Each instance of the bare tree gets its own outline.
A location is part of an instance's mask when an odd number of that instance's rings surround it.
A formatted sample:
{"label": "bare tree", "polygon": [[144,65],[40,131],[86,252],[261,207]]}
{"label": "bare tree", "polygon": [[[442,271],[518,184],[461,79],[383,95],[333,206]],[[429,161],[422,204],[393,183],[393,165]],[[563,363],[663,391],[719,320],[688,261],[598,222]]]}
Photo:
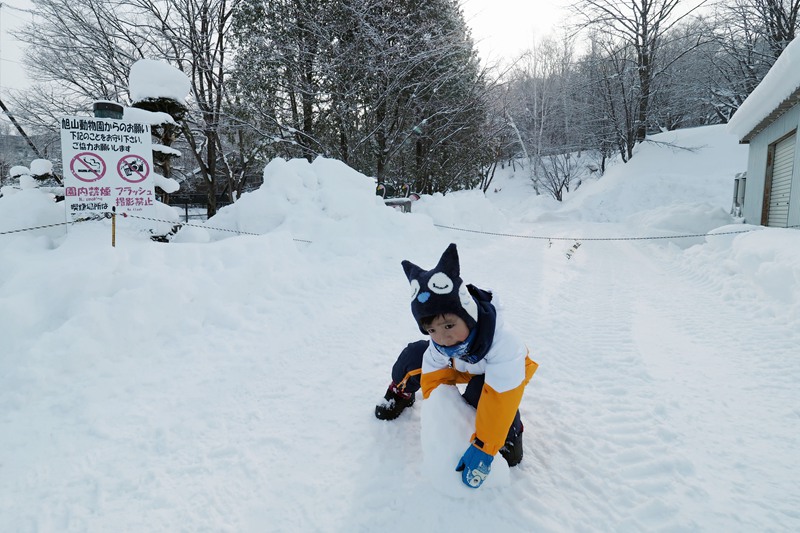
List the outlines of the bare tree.
{"label": "bare tree", "polygon": [[630,49],[631,68],[625,70],[636,74],[635,93],[632,93],[634,114],[629,124],[629,131],[625,134],[634,141],[626,143],[627,158],[631,158],[633,144],[643,141],[647,133],[648,113],[657,72],[657,66],[664,44],[664,38],[676,25],[705,3],[708,0],[695,0],[689,9],[679,10],[682,0],[581,0],[572,6],[576,14],[582,19],[581,26],[585,28],[597,28],[618,41],[617,50]]}
{"label": "bare tree", "polygon": [[580,162],[576,155],[568,152],[569,153],[557,154],[541,158],[539,168],[542,175],[540,179],[541,187],[557,200],[562,202],[564,192],[569,192],[571,185],[575,185],[575,189],[580,186],[582,173]]}
{"label": "bare tree", "polygon": [[795,37],[798,23],[798,14],[800,10],[800,0],[736,0],[733,4],[733,9],[738,9],[748,18],[754,18],[759,24],[761,33],[766,40],[775,60]]}
{"label": "bare tree", "polygon": [[[232,8],[230,0],[84,0],[80,2],[69,0],[34,0],[35,22],[19,31],[18,37],[28,44],[26,63],[38,79],[55,84],[56,88],[49,91],[36,88],[25,97],[30,102],[50,93],[47,104],[59,106],[49,110],[56,114],[87,108],[93,99],[107,99],[130,103],[127,88],[129,69],[136,60],[144,58],[164,59],[185,72],[192,83],[192,106],[182,125],[182,130],[193,150],[200,175],[208,189],[208,216],[216,212],[218,160],[224,151],[220,128],[224,127],[223,106],[225,94],[226,58],[230,51],[229,38]],[[36,118],[43,124],[50,118],[43,114]]]}
{"label": "bare tree", "polygon": [[529,159],[531,176],[536,184],[538,177],[537,167],[543,153],[553,151],[558,141],[552,138],[560,121],[561,112],[559,91],[563,86],[564,72],[569,59],[560,55],[558,45],[553,39],[548,38],[539,42],[521,58],[512,76],[516,83],[519,97],[518,102],[512,112],[516,116],[515,122],[523,131]]}
{"label": "bare tree", "polygon": [[152,39],[148,39],[148,31],[143,31],[148,22],[129,3],[110,0],[32,0],[34,7],[31,12],[37,17],[32,24],[24,26],[16,32],[16,36],[27,45],[25,63],[35,79],[58,84],[61,97],[85,105],[93,99],[101,99],[126,101],[128,72],[131,65],[137,60],[153,54]]}
{"label": "bare tree", "polygon": [[225,80],[227,72],[226,56],[232,52],[230,38],[233,8],[233,3],[226,0],[128,0],[130,4],[152,22],[145,29],[160,57],[167,59],[187,74],[191,82],[193,100],[196,108],[190,111],[183,125],[183,132],[194,153],[201,177],[207,188],[207,215],[211,218],[217,211],[217,200],[218,160],[225,152],[220,129],[224,126],[223,106],[225,101]]}
{"label": "bare tree", "polygon": [[720,121],[726,122],[760,82],[785,48],[794,38],[798,29],[798,13],[800,9],[800,0],[734,0],[719,5],[712,21],[708,23],[707,34],[713,35],[717,48],[708,62],[715,75],[708,89],[710,100]]}
{"label": "bare tree", "polygon": [[553,187],[550,159],[560,154],[569,154],[587,148],[585,107],[578,105],[580,80],[575,65],[572,39],[567,37],[559,39],[550,37],[541,40],[520,58],[510,75],[509,87],[513,94],[509,99],[508,116],[508,126],[518,140],[526,159],[531,179],[536,192],[545,191],[560,200],[560,192],[568,183]]}

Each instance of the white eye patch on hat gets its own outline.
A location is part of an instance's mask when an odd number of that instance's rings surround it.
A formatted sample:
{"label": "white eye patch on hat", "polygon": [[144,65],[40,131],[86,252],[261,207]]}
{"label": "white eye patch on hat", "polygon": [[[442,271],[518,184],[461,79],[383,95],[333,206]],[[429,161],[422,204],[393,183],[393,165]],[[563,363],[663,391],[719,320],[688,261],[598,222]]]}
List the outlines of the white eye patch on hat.
{"label": "white eye patch on hat", "polygon": [[442,295],[447,294],[453,291],[454,285],[453,281],[443,272],[438,272],[433,274],[428,282],[428,288],[434,293]]}
{"label": "white eye patch on hat", "polygon": [[412,289],[412,302],[415,298],[421,303],[425,303],[431,296],[431,292],[436,294],[443,295],[451,293],[454,288],[454,284],[450,277],[442,272],[439,272],[432,275],[427,284],[430,292],[420,292],[421,288],[419,281],[416,278],[409,283]]}
{"label": "white eye patch on hat", "polygon": [[478,315],[478,310],[477,305],[474,299],[469,292],[466,283],[462,283],[459,289],[458,294],[461,305],[470,316],[477,321]]}

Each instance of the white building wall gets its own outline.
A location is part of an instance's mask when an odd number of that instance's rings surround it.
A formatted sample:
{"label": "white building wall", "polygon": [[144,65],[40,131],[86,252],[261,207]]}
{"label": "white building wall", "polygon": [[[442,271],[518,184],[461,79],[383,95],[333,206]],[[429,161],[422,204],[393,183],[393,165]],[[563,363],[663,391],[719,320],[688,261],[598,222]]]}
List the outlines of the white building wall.
{"label": "white building wall", "polygon": [[[769,126],[754,137],[749,144],[748,166],[745,199],[742,214],[746,223],[753,224],[760,224],[763,210],[765,181],[767,162],[768,147],[800,126],[800,105],[796,105]],[[789,226],[800,225],[800,138],[795,146],[794,171],[790,203]]]}

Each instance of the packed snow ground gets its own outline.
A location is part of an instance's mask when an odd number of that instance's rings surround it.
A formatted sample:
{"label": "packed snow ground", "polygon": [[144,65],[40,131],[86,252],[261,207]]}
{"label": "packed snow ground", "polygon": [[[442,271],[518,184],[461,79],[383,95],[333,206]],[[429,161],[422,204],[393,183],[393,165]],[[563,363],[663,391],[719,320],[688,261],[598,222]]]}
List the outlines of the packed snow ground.
{"label": "packed snow ground", "polygon": [[[159,531],[365,531],[791,531],[800,529],[800,386],[800,231],[739,225],[728,216],[734,174],[746,167],[746,149],[720,126],[665,133],[641,147],[630,164],[612,166],[602,179],[588,179],[561,204],[533,193],[523,168],[504,168],[488,194],[469,192],[421,198],[407,215],[375,200],[371,180],[332,160],[273,162],[266,169],[267,184],[208,221],[207,226],[263,234],[256,237],[187,226],[172,245],[151,242],[120,220],[116,248],[111,248],[107,221],[71,225],[0,236],[0,532]],[[372,409],[384,393],[397,352],[420,335],[409,312],[409,290],[399,262],[404,258],[430,268],[450,241],[458,243],[464,279],[496,292],[508,321],[528,343],[540,367],[522,400],[525,460],[477,491],[462,486],[454,463],[435,471],[440,428],[464,432],[465,412],[448,392],[420,401],[393,423],[376,420]],[[0,198],[0,232],[59,218],[34,190]],[[674,237],[654,240],[588,240],[595,237]]]}

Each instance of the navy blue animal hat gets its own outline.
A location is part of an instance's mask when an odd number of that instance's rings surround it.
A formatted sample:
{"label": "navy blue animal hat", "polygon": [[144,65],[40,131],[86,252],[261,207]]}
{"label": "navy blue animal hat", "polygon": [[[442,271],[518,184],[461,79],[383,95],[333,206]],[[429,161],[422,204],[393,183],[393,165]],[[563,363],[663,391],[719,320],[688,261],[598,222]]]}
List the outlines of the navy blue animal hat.
{"label": "navy blue animal hat", "polygon": [[478,314],[478,307],[467,286],[460,277],[460,269],[456,243],[451,243],[442,255],[436,267],[427,271],[406,260],[401,262],[412,289],[411,311],[423,334],[427,334],[421,323],[422,319],[448,313],[455,314],[464,320],[471,331],[477,324]]}

